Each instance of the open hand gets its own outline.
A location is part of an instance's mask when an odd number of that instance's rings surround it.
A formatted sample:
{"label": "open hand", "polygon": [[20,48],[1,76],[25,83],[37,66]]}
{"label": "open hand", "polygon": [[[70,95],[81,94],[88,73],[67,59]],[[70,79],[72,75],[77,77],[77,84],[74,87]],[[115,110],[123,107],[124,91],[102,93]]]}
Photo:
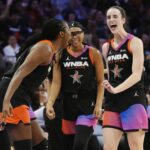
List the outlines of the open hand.
{"label": "open hand", "polygon": [[12,109],[13,109],[11,104],[10,101],[5,101],[4,99],[3,103],[2,114],[2,118],[6,119],[4,118],[9,117],[13,116],[12,115]]}

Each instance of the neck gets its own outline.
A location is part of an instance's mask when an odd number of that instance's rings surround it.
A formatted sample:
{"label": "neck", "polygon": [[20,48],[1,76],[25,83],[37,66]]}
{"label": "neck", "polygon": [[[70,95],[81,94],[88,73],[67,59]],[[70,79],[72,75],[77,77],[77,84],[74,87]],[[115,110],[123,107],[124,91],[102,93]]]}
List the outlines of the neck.
{"label": "neck", "polygon": [[52,45],[52,52],[54,52],[54,53],[60,49],[61,47],[61,45],[59,41],[51,41]]}
{"label": "neck", "polygon": [[128,33],[125,31],[121,32],[119,34],[115,34],[114,36],[114,40],[118,43],[127,37]]}

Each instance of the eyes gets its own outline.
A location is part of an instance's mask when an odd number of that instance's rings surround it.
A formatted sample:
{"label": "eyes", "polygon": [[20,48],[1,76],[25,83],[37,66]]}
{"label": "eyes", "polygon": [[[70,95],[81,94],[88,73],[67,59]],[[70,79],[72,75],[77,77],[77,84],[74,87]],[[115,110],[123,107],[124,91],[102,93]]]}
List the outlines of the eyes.
{"label": "eyes", "polygon": [[78,35],[84,32],[82,30],[80,31],[71,32],[71,35],[74,36]]}
{"label": "eyes", "polygon": [[109,15],[107,16],[107,20],[112,19],[112,18],[117,19],[118,17],[118,15],[111,15],[113,16]]}

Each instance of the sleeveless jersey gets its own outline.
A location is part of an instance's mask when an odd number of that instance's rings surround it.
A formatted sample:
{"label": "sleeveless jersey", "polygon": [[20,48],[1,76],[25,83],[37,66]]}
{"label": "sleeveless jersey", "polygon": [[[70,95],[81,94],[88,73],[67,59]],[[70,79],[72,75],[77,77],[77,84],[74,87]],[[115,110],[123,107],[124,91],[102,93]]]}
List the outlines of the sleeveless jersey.
{"label": "sleeveless jersey", "polygon": [[[115,87],[119,85],[127,79],[132,73],[132,65],[133,59],[132,52],[129,45],[131,40],[133,37],[133,35],[129,34],[128,35],[121,45],[119,45],[117,49],[114,49],[111,43],[110,42],[109,49],[107,55],[108,66],[109,70],[109,81],[112,86]],[[128,89],[124,91],[117,94],[112,94],[106,91],[106,99],[105,108],[109,110],[116,111],[122,111],[127,108],[131,105],[138,103],[143,104],[145,107],[145,98],[143,88],[143,75],[141,79],[138,83],[137,83]]]}
{"label": "sleeveless jersey", "polygon": [[92,51],[89,46],[85,46],[84,51],[80,56],[76,57],[72,55],[67,51],[69,50],[64,50],[61,59],[62,79],[62,90],[65,92],[77,93],[80,92],[80,93],[85,91],[86,92],[95,90],[96,86],[95,69],[92,63],[93,60],[92,60],[90,56],[92,56]]}
{"label": "sleeveless jersey", "polygon": [[62,81],[62,90],[63,110],[63,118],[67,120],[75,121],[77,118],[77,116],[84,115],[88,115],[92,114],[95,106],[95,104],[97,93],[97,88],[95,70],[94,63],[92,57],[92,51],[91,47],[85,45],[83,52],[80,56],[76,56],[69,51],[69,49],[66,49],[63,51],[60,63],[61,63]]}
{"label": "sleeveless jersey", "polygon": [[[25,104],[29,104],[27,103],[29,102],[31,97],[30,97],[36,90],[40,85],[42,82],[47,76],[49,71],[50,65],[51,64],[46,64],[48,65],[41,65],[34,69],[30,74],[25,77],[20,85],[14,94],[11,101],[12,103],[12,105],[16,106],[24,101]],[[31,47],[27,49],[22,53],[13,67],[6,73],[4,75],[1,82],[0,83],[0,89],[5,93],[10,81],[11,81],[12,78],[17,69],[19,68],[26,58],[29,53],[32,46]],[[50,44],[51,47],[50,41],[44,40],[39,42],[45,42]],[[0,96],[1,97],[2,97],[2,93]],[[15,100],[16,99],[18,100]]]}

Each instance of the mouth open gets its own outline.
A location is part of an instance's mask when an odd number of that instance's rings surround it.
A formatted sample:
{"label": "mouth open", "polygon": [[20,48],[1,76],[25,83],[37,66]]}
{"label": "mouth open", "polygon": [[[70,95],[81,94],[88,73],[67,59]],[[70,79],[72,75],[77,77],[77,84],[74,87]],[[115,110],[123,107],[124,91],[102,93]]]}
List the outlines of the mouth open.
{"label": "mouth open", "polygon": [[110,27],[113,31],[114,30],[117,28],[117,25],[110,25]]}

